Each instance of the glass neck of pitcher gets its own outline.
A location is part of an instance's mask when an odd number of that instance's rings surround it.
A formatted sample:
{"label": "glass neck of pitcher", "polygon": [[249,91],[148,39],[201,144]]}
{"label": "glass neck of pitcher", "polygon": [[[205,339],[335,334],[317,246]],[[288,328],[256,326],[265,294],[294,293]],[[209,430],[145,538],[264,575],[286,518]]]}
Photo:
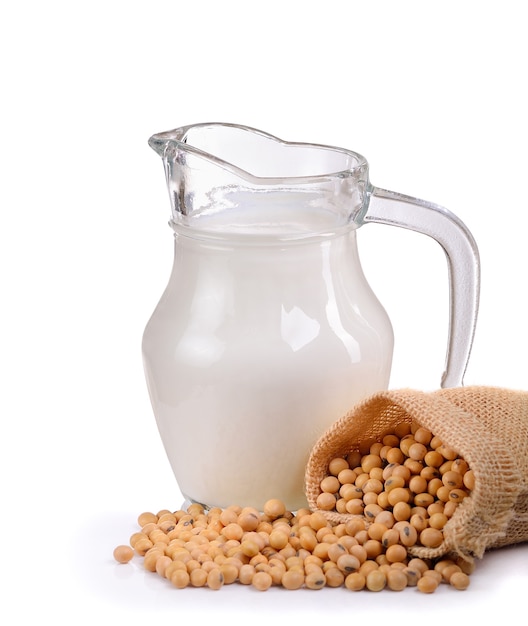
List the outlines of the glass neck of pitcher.
{"label": "glass neck of pitcher", "polygon": [[267,239],[284,241],[335,236],[360,225],[368,203],[368,166],[366,160],[357,153],[327,146],[284,142],[275,137],[248,127],[228,124],[199,124],[157,134],[150,138],[149,144],[163,159],[171,204],[171,225],[177,231],[200,237]]}

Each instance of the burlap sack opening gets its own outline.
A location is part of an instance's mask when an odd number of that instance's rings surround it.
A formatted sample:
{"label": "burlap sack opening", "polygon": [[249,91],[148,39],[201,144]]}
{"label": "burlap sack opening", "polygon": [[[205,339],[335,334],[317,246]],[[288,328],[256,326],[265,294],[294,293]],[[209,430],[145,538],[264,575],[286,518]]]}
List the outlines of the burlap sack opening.
{"label": "burlap sack opening", "polygon": [[[377,441],[401,421],[416,422],[438,436],[468,462],[475,475],[475,487],[470,496],[465,498],[444,528],[444,543],[437,548],[413,547],[409,553],[422,558],[438,558],[447,554],[454,554],[466,559],[481,558],[487,549],[528,541],[528,392],[489,387],[466,387],[426,392],[408,389],[381,392],[373,395],[353,408],[322,435],[312,450],[306,469],[305,488],[308,504],[312,510],[317,510],[316,500],[320,492],[320,482],[327,473],[328,464],[333,457],[346,455],[351,449],[358,449],[360,443]],[[352,515],[321,511],[330,521],[341,522],[350,519]]]}

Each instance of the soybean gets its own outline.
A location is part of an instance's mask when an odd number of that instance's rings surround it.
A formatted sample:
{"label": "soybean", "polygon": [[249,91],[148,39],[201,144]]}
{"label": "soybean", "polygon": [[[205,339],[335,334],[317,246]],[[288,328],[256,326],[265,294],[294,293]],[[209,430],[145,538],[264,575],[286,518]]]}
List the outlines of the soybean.
{"label": "soybean", "polygon": [[126,545],[119,545],[114,549],[113,554],[114,557],[117,562],[122,564],[127,563],[133,558],[134,554],[134,550],[130,546]]}
{"label": "soybean", "polygon": [[252,579],[252,584],[256,589],[260,591],[264,591],[268,589],[272,584],[272,578],[270,574],[264,571],[260,571],[255,573]]}

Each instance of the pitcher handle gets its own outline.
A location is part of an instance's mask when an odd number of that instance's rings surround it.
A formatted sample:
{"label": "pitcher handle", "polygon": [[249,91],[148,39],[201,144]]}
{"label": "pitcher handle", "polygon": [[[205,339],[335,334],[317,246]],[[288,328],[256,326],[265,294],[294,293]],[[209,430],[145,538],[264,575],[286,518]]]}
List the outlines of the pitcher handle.
{"label": "pitcher handle", "polygon": [[472,346],[478,313],[480,282],[480,265],[478,249],[474,238],[461,220],[445,208],[426,201],[371,186],[367,211],[363,218],[364,223],[379,223],[401,227],[425,234],[436,240],[442,247],[447,255],[450,299],[448,341],[445,368],[441,381],[441,388],[462,386]]}

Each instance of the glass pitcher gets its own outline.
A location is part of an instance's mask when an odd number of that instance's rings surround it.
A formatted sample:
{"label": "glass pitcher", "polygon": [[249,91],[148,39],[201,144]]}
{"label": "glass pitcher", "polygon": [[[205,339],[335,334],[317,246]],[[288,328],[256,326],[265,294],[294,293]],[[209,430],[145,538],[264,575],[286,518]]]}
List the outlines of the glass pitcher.
{"label": "glass pitcher", "polygon": [[292,512],[306,505],[303,471],[312,446],[325,429],[367,395],[388,387],[394,336],[389,318],[365,279],[358,255],[355,230],[370,222],[391,224],[427,234],[439,242],[447,255],[450,284],[450,324],[443,387],[462,386],[476,322],[479,293],[479,264],[477,246],[464,224],[450,212],[430,203],[371,186],[367,161],[357,153],[329,146],[284,142],[269,134],[240,125],[211,123],[188,126],[151,136],[149,144],[163,159],[172,210],[170,224],[174,231],[174,262],[169,282],[145,329],[142,344],[145,375],[156,422],[178,485],[187,501],[222,507],[234,504],[259,508],[270,498],[281,498]]}

